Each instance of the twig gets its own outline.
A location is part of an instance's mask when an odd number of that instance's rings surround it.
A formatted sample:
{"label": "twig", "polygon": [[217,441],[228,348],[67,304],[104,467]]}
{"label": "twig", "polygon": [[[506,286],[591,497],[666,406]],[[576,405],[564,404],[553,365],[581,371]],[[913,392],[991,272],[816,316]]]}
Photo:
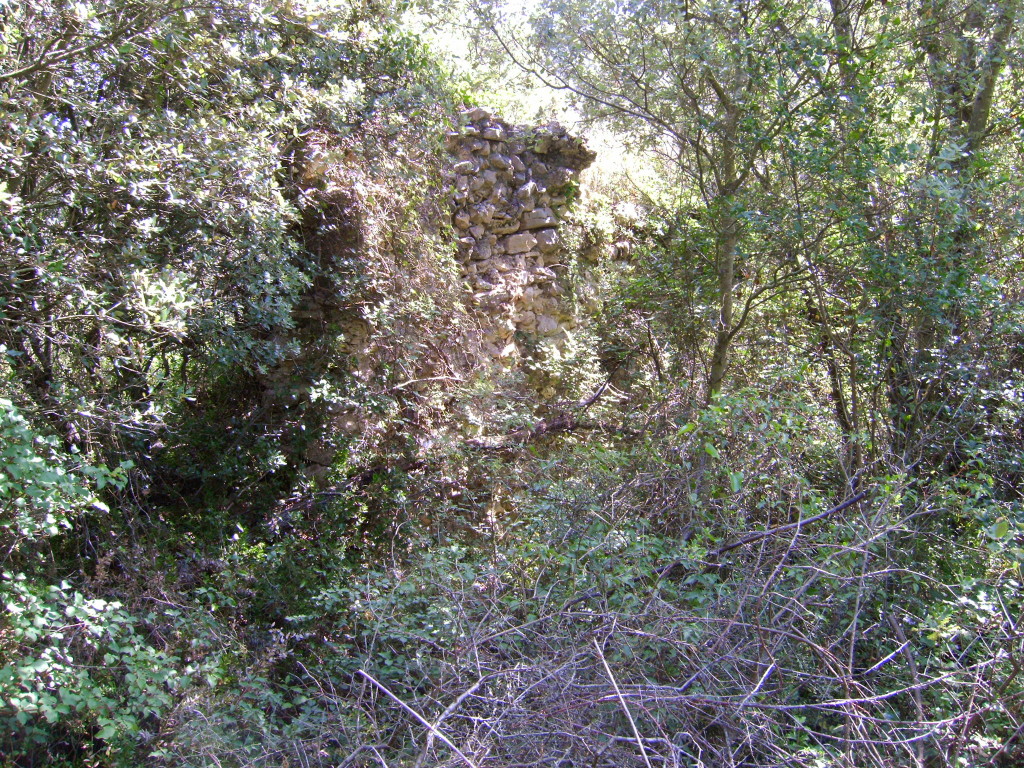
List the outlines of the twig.
{"label": "twig", "polygon": [[477,768],[474,762],[450,740],[434,726],[377,680],[363,670],[356,671],[395,702],[424,726],[435,736],[448,746],[471,768]]}
{"label": "twig", "polygon": [[593,641],[599,657],[621,705],[621,706],[629,721],[645,764],[647,768],[652,768],[647,752],[634,719],[606,660],[598,641],[595,637]]}
{"label": "twig", "polygon": [[863,491],[834,507],[809,518],[768,530],[758,532],[732,543],[719,548],[708,554],[711,557],[715,557],[742,546],[783,532],[804,526],[846,509],[867,496],[867,491]]}
{"label": "twig", "polygon": [[773,661],[768,667],[754,687],[739,704],[739,708],[746,707],[751,698],[757,694],[761,690],[768,678],[778,665]]}
{"label": "twig", "polygon": [[[920,676],[914,655],[900,623],[892,614],[887,612],[885,617],[897,638],[902,644],[901,649],[915,684],[920,683]],[[921,691],[920,687],[915,687],[911,693],[918,715],[918,719],[922,722],[926,720]],[[924,745],[922,741],[916,743],[916,757],[918,766],[924,766]]]}
{"label": "twig", "polygon": [[887,655],[871,667],[859,674],[862,677],[866,677],[879,669],[905,650],[909,644],[909,642],[904,642],[898,648]]}
{"label": "twig", "polygon": [[474,684],[455,699],[435,721],[433,726],[431,726],[429,735],[423,748],[413,768],[421,768],[428,755],[433,743],[437,730],[443,721],[457,709],[462,703],[467,698],[476,692],[485,681],[496,675],[488,675],[479,678],[475,684]]}
{"label": "twig", "polygon": [[[760,531],[712,551],[707,554],[708,560],[714,560],[724,553],[740,547],[774,535],[805,526],[846,509],[866,497],[869,492],[863,491],[834,507],[809,518],[764,531]],[[664,578],[684,562],[678,560],[658,568],[655,572],[656,578]]]}

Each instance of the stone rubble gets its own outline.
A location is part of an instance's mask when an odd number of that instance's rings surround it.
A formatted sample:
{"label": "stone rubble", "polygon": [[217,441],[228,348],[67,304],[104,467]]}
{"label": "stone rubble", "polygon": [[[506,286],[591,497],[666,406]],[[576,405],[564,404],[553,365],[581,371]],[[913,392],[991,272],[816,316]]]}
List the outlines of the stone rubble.
{"label": "stone rubble", "polygon": [[520,356],[522,340],[548,339],[556,342],[578,322],[562,300],[562,244],[558,234],[559,221],[565,216],[578,174],[593,162],[595,154],[555,122],[535,128],[511,126],[481,106],[463,111],[461,129],[448,134],[448,148],[455,157],[452,222],[456,232],[462,277],[480,317],[484,350],[495,359],[510,360]]}

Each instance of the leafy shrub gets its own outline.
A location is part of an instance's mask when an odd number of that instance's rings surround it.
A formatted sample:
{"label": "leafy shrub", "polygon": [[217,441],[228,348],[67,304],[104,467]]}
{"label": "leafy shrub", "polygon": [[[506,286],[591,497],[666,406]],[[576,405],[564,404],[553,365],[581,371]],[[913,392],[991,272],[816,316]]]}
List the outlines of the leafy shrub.
{"label": "leafy shrub", "polygon": [[4,656],[12,660],[0,667],[0,719],[5,755],[16,759],[42,752],[72,760],[83,752],[107,756],[110,765],[138,765],[138,748],[153,739],[159,718],[171,706],[174,691],[188,680],[180,676],[177,658],[153,647],[139,630],[139,622],[118,603],[87,597],[66,582],[40,589],[20,574],[5,573],[0,584],[0,596],[5,604]]}

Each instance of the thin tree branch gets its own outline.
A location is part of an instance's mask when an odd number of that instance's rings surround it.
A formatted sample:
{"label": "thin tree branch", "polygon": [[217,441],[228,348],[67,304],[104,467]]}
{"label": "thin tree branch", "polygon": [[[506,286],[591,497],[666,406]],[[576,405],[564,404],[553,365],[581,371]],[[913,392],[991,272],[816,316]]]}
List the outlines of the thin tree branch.
{"label": "thin tree branch", "polygon": [[361,669],[357,672],[395,702],[424,726],[435,736],[448,746],[464,761],[469,768],[477,768],[476,764],[439,730],[433,725],[368,673]]}

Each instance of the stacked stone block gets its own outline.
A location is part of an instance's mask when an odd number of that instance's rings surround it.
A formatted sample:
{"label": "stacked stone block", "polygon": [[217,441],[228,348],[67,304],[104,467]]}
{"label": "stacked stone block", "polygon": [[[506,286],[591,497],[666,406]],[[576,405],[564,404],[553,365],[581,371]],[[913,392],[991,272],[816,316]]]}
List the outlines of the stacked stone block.
{"label": "stacked stone block", "polygon": [[462,275],[480,317],[485,351],[499,360],[518,357],[521,339],[558,339],[577,322],[563,301],[563,248],[557,227],[567,210],[578,173],[590,165],[596,156],[577,138],[570,136],[557,122],[534,128],[511,126],[484,108],[476,107],[463,112],[461,129],[449,134],[449,148],[456,158],[453,200],[453,224],[457,234]]}

